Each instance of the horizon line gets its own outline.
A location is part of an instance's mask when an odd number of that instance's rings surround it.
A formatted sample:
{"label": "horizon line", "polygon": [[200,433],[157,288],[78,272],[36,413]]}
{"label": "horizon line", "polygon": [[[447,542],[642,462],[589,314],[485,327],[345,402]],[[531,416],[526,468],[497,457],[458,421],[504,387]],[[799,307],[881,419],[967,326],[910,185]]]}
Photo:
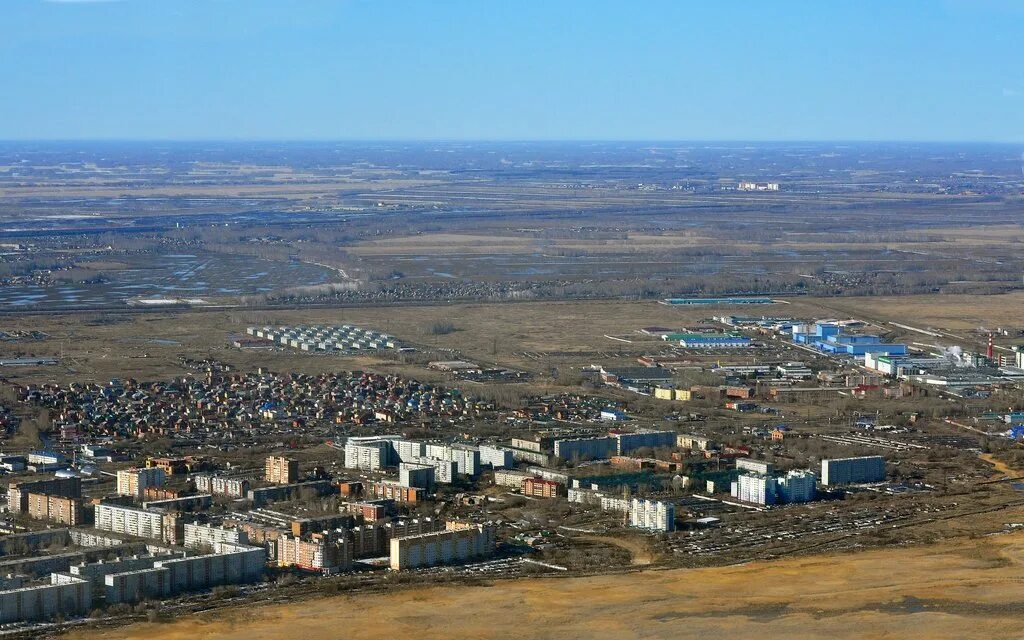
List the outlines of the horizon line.
{"label": "horizon line", "polygon": [[227,137],[223,138],[179,137],[76,137],[6,138],[0,137],[0,144],[49,143],[157,143],[220,144],[263,143],[290,144],[398,143],[525,144],[766,144],[906,144],[991,145],[1024,145],[1024,140],[916,139],[853,138],[817,139],[807,138],[775,139],[711,138],[514,138],[402,137],[340,137],[336,138],[272,137]]}

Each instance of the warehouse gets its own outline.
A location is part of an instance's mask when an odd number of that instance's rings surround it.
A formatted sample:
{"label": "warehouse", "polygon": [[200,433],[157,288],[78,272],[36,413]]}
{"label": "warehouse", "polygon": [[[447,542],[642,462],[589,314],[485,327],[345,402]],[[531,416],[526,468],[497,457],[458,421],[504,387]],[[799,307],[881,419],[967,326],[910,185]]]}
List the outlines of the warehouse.
{"label": "warehouse", "polygon": [[684,334],[668,334],[665,339],[679,344],[682,348],[693,349],[737,349],[750,347],[752,343],[751,339],[740,334],[682,333]]}

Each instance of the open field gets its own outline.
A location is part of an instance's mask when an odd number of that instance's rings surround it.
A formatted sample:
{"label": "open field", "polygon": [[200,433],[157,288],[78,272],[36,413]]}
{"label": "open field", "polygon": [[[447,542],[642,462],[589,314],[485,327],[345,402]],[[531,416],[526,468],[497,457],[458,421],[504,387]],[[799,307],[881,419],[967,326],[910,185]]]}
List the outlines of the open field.
{"label": "open field", "polygon": [[932,545],[807,557],[708,569],[652,571],[579,578],[532,579],[495,583],[490,587],[441,587],[415,588],[380,594],[363,594],[254,609],[234,609],[181,619],[165,624],[141,624],[115,630],[79,632],[68,636],[79,640],[269,640],[285,637],[373,639],[402,637],[435,638],[491,638],[515,636],[522,638],[688,638],[719,637],[903,639],[1019,638],[1019,618],[1024,602],[1020,588],[1024,534],[1014,533],[973,539],[955,539]]}
{"label": "open field", "polygon": [[[391,306],[269,311],[224,310],[155,312],[132,314],[14,316],[3,319],[3,330],[42,330],[51,336],[46,341],[3,343],[4,355],[63,356],[62,366],[4,369],[0,374],[28,382],[67,378],[96,381],[128,377],[155,379],[183,374],[179,357],[213,358],[246,370],[259,367],[310,372],[359,368],[387,368],[389,363],[373,358],[310,355],[291,350],[240,350],[230,346],[230,336],[243,334],[247,325],[353,324],[387,332],[417,346],[487,363],[545,373],[549,366],[576,368],[597,362],[627,364],[636,356],[659,351],[666,346],[661,341],[634,333],[645,326],[681,327],[724,313],[805,317],[854,317],[882,324],[891,321],[954,331],[996,326],[1021,327],[1019,310],[1024,303],[1024,291],[1001,295],[931,295],[890,298],[791,298],[787,304],[761,306],[671,307],[647,301],[599,301],[492,303],[416,306]],[[451,321],[456,331],[439,336],[430,332],[431,325],[441,321]],[[630,335],[631,343],[610,340],[607,336]],[[927,337],[910,335],[915,340]]]}

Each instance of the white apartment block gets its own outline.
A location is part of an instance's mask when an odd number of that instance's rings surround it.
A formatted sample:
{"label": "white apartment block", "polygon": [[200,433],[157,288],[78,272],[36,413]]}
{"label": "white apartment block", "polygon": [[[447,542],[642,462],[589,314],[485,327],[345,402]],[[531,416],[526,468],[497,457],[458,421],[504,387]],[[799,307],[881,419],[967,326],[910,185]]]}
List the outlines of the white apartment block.
{"label": "white apartment block", "polygon": [[345,445],[345,464],[346,468],[370,471],[376,471],[388,466],[390,459],[391,441],[382,441],[359,442],[355,443],[350,442]]}
{"label": "white apartment block", "polygon": [[163,539],[164,532],[163,523],[163,513],[130,507],[105,504],[100,504],[95,507],[95,528],[101,530],[146,538]]}
{"label": "white apartment block", "polygon": [[667,502],[639,499],[634,499],[630,502],[629,513],[630,526],[657,531],[672,531],[675,527],[675,505]]}
{"label": "white apartment block", "polygon": [[214,548],[217,543],[248,544],[248,538],[245,533],[237,529],[220,527],[208,524],[184,523],[183,543],[186,548],[195,549]]}

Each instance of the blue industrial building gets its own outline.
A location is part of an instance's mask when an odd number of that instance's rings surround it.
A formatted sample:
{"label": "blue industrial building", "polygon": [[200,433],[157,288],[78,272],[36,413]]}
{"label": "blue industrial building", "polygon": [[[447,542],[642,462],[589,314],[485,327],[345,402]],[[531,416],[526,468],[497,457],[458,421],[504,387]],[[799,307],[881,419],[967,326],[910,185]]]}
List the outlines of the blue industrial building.
{"label": "blue industrial building", "polygon": [[806,326],[798,325],[793,328],[793,341],[799,344],[806,344],[826,353],[842,355],[862,356],[868,353],[890,355],[905,355],[907,351],[907,345],[883,343],[879,336],[867,334],[844,334],[839,324],[818,322],[812,327],[813,331],[807,331]]}

